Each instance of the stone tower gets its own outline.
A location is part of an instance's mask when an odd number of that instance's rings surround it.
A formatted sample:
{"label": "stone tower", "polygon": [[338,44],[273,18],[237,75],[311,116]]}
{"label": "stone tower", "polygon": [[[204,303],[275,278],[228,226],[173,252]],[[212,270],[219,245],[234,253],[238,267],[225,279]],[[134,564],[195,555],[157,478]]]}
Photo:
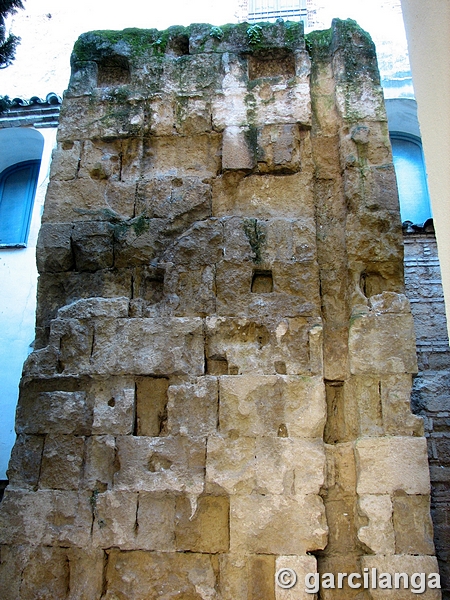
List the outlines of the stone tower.
{"label": "stone tower", "polygon": [[[303,591],[306,573],[436,572],[429,507],[429,475],[422,421],[409,412],[412,374],[417,370],[412,317],[403,289],[402,235],[385,111],[373,43],[354,22],[335,20],[331,29],[304,37],[301,23],[175,27],[162,31],[91,32],[80,37],[73,50],[71,83],[65,96],[38,249],[39,282],[36,345],[24,367],[16,426],[18,435],[9,468],[10,483],[1,506],[1,590],[6,600],[169,600],[284,600],[315,597]],[[320,599],[384,599],[384,590],[347,587],[320,589]],[[286,568],[295,570],[299,582],[290,590],[276,585],[275,573]],[[439,590],[427,589],[422,598],[440,598]]]}

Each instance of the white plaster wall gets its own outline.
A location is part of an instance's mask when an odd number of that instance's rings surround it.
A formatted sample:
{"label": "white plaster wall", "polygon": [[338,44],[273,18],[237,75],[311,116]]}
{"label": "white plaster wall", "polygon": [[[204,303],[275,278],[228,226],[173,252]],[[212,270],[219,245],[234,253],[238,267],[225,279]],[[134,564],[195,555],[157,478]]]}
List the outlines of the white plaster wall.
{"label": "white plaster wall", "polygon": [[0,283],[2,292],[0,296],[0,462],[0,479],[6,479],[6,471],[11,449],[15,441],[14,424],[15,412],[18,396],[18,386],[24,361],[31,350],[31,345],[34,339],[37,273],[35,256],[36,244],[47,186],[51,154],[56,138],[56,128],[39,129],[44,138],[44,147],[27,248],[0,249]]}
{"label": "white plaster wall", "polygon": [[418,113],[428,177],[428,183],[433,214],[439,255],[449,331],[450,336],[450,187],[450,0],[402,0],[402,5],[408,42],[414,85],[418,107]]}

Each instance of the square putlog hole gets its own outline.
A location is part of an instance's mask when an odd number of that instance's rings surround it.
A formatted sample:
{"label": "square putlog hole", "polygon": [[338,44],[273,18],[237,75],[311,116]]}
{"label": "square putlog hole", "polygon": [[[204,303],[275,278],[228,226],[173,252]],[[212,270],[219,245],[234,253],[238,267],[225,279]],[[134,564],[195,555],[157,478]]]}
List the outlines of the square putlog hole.
{"label": "square putlog hole", "polygon": [[98,64],[98,86],[103,87],[124,85],[130,82],[131,80],[130,66],[127,58],[119,56],[106,57],[100,62]]}
{"label": "square putlog hole", "polygon": [[263,293],[269,293],[273,292],[273,277],[271,271],[255,271],[253,274],[251,288],[251,292],[260,294]]}
{"label": "square putlog hole", "polygon": [[272,49],[264,53],[260,53],[256,55],[250,55],[248,58],[248,75],[250,80],[254,80],[260,78],[267,78],[280,77],[290,78],[295,76],[295,59],[292,52],[288,52],[282,49]]}
{"label": "square putlog hole", "polygon": [[168,379],[162,378],[142,377],[137,379],[136,384],[136,430],[135,435],[140,436],[145,436],[158,437],[166,434],[167,424],[167,404],[168,398],[167,394],[169,383]]}

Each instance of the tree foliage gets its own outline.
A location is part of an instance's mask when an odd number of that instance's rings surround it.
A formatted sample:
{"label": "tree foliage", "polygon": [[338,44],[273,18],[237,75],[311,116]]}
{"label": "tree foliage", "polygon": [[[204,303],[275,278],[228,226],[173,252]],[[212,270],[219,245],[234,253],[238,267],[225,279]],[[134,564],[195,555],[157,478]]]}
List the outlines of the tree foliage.
{"label": "tree foliage", "polygon": [[0,0],[0,68],[4,68],[10,65],[14,58],[17,45],[20,43],[20,38],[11,33],[6,31],[5,19],[10,15],[15,13],[19,9],[24,9],[22,0]]}

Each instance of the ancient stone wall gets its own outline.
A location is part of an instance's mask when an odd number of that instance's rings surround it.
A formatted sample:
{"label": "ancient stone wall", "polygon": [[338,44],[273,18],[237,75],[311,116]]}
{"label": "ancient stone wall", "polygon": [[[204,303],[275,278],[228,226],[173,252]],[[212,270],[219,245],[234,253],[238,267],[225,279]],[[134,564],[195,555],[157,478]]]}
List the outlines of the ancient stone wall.
{"label": "ancient stone wall", "polygon": [[[58,149],[54,156],[38,250],[39,281],[36,348],[25,364],[16,424],[18,436],[9,467],[10,482],[1,505],[2,588],[8,599],[123,599],[165,598],[238,600],[310,598],[303,590],[304,573],[312,572],[437,572],[430,516],[430,484],[422,420],[412,415],[409,404],[412,378],[417,369],[412,315],[403,290],[402,235],[386,119],[373,44],[354,22],[335,21],[330,31],[312,33],[305,42],[300,23],[218,27],[202,25],[158,31],[97,32],[83,35],[74,48],[71,83],[62,105]],[[320,590],[321,599],[384,598],[384,590],[343,588]],[[300,581],[291,591],[275,585],[275,573],[281,568],[294,568]],[[423,598],[439,598],[439,590],[427,590]]]}

